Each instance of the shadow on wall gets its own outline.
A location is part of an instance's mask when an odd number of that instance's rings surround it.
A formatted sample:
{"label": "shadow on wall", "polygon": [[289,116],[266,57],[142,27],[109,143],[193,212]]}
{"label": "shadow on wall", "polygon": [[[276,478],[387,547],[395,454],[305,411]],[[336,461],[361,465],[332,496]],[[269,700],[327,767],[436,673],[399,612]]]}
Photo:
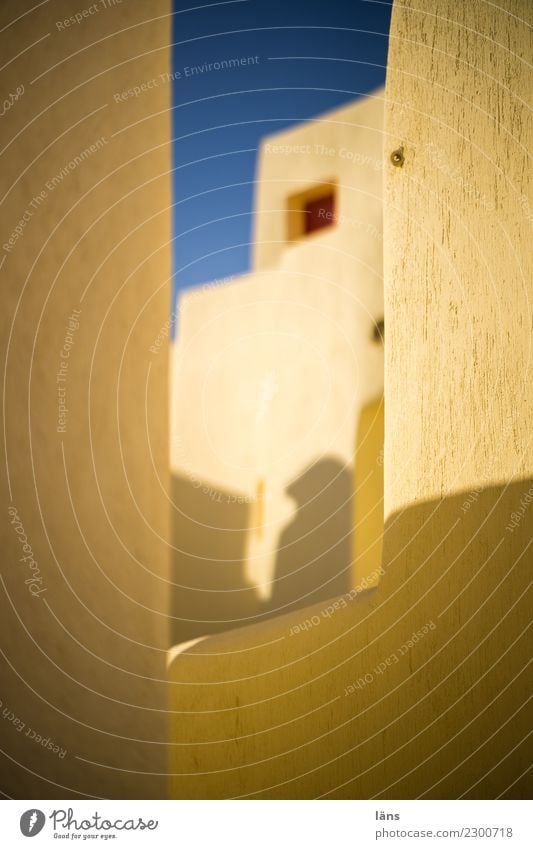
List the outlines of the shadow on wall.
{"label": "shadow on wall", "polygon": [[250,518],[250,504],[241,502],[236,495],[184,477],[174,476],[172,483],[173,514],[172,523],[173,546],[172,561],[171,623],[170,634],[173,645],[197,637],[252,623],[260,611],[259,599],[254,589],[246,583],[244,568],[246,539]]}
{"label": "shadow on wall", "polygon": [[276,559],[272,597],[266,608],[271,613],[285,613],[292,609],[306,606],[349,591],[351,583],[352,473],[336,459],[327,458],[313,465],[287,487],[286,492],[297,503],[297,513],[281,534]]}
{"label": "shadow on wall", "polygon": [[351,584],[352,471],[333,459],[324,459],[309,468],[286,488],[287,494],[297,502],[297,512],[293,520],[282,530],[275,558],[273,592],[270,601],[262,603],[255,588],[246,581],[246,544],[253,506],[234,494],[179,476],[173,478],[173,550],[171,609],[171,639],[173,645],[200,636],[252,624],[263,618],[317,602],[348,591]]}
{"label": "shadow on wall", "polygon": [[[529,701],[531,641],[529,584],[533,552],[533,482],[530,478],[507,485],[480,486],[436,500],[409,505],[388,517],[384,545],[384,575],[377,588],[362,593],[330,617],[322,616],[324,603],[231,635],[218,655],[220,643],[204,643],[192,649],[187,662],[177,658],[171,670],[171,680],[235,682],[219,687],[192,684],[175,686],[172,707],[181,711],[201,703],[204,714],[182,712],[172,720],[172,786],[172,798],[229,798],[242,793],[258,798],[313,799],[327,793],[331,798],[458,799],[528,798],[531,750]],[[283,640],[302,619],[317,615],[318,626]],[[293,722],[281,729],[274,720],[280,713],[288,718],[305,716],[305,722]],[[270,728],[268,734],[243,736],[243,729]],[[261,701],[257,701],[257,680],[264,681]],[[286,671],[290,666],[293,686],[287,688]]]}

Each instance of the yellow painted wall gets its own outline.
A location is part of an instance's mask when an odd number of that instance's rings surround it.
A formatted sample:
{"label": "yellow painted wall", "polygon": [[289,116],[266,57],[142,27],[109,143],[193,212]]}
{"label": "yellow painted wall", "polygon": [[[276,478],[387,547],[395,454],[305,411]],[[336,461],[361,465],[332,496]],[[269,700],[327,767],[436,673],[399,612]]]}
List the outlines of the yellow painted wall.
{"label": "yellow painted wall", "polygon": [[139,97],[127,93],[132,85],[169,72],[170,2],[159,0],[148,5],[123,1],[69,22],[79,7],[65,0],[44,4],[8,0],[0,9],[3,95],[25,89],[2,118],[0,186],[2,229],[0,248],[2,307],[0,313],[5,430],[2,448],[1,594],[2,598],[2,707],[8,717],[0,723],[2,788],[15,798],[146,797],[161,795],[166,735],[165,650],[167,646],[168,473],[167,354],[164,346],[155,354],[149,350],[167,321],[170,303],[169,120],[170,87],[166,81]]}
{"label": "yellow painted wall", "polygon": [[382,395],[362,408],[357,428],[357,433],[354,472],[353,573],[352,586],[364,588],[377,585],[381,574],[383,546],[384,522],[383,491],[384,441],[384,400]]}
{"label": "yellow painted wall", "polygon": [[[386,120],[388,147],[404,149],[404,168],[393,168],[386,183],[388,222],[385,262],[389,284],[386,301],[389,361],[386,383],[387,412],[386,485],[385,510],[389,514],[416,500],[445,497],[481,485],[499,485],[529,477],[533,465],[530,440],[532,404],[529,376],[531,357],[531,173],[528,156],[533,121],[526,105],[531,95],[531,77],[524,58],[530,54],[531,5],[525,0],[512,0],[486,9],[477,3],[462,5],[451,0],[441,3],[437,19],[432,3],[394,13],[399,36],[393,40],[389,61],[390,102]],[[407,33],[424,46],[433,35],[453,41],[453,52],[416,48],[417,77],[406,73],[414,49],[407,40]],[[440,81],[430,96],[437,113],[426,107],[429,75]]]}
{"label": "yellow painted wall", "polygon": [[[174,659],[170,667],[173,710],[170,793],[173,797],[388,798],[527,798],[528,742],[528,590],[531,561],[532,468],[530,442],[531,402],[531,263],[530,240],[531,176],[525,158],[532,145],[531,115],[526,105],[530,90],[531,7],[525,0],[492,5],[408,0],[394,6],[386,97],[385,149],[385,225],[386,365],[384,574],[377,588],[355,597],[322,604],[250,628],[207,639]],[[403,167],[396,167],[387,157],[403,146]]]}

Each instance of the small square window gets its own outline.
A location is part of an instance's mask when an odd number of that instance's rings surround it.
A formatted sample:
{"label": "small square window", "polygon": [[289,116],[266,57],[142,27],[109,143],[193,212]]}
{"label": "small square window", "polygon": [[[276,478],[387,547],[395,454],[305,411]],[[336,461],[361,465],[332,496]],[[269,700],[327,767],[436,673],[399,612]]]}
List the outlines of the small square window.
{"label": "small square window", "polygon": [[288,200],[288,241],[300,240],[325,228],[332,227],[336,222],[337,208],[336,185],[332,182],[323,182],[303,192],[292,195]]}

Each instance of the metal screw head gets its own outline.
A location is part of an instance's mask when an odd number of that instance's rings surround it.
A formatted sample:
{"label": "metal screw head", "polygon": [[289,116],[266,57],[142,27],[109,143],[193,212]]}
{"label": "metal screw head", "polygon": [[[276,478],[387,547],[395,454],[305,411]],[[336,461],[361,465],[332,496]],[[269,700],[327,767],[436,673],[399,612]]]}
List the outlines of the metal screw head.
{"label": "metal screw head", "polygon": [[404,150],[402,146],[392,152],[390,157],[392,164],[396,167],[402,167],[405,159],[404,154]]}

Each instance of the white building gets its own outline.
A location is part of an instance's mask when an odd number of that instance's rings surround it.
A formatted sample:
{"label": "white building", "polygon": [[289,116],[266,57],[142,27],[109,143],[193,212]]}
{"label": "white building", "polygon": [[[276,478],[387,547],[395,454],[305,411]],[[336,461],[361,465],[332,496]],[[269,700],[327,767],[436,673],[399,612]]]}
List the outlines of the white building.
{"label": "white building", "polygon": [[180,298],[177,340],[172,355],[171,456],[176,508],[173,579],[178,585],[173,606],[176,640],[251,622],[259,613],[274,613],[342,593],[364,576],[353,569],[353,538],[368,539],[360,559],[367,571],[380,564],[382,516],[379,468],[360,485],[357,533],[353,534],[353,475],[356,434],[363,409],[373,404],[365,446],[374,462],[380,450],[379,435],[382,426],[383,350],[376,324],[383,316],[382,257],[382,98],[380,93],[345,106],[298,127],[266,138],[260,152],[257,174],[253,272],[237,279],[192,289]]}

